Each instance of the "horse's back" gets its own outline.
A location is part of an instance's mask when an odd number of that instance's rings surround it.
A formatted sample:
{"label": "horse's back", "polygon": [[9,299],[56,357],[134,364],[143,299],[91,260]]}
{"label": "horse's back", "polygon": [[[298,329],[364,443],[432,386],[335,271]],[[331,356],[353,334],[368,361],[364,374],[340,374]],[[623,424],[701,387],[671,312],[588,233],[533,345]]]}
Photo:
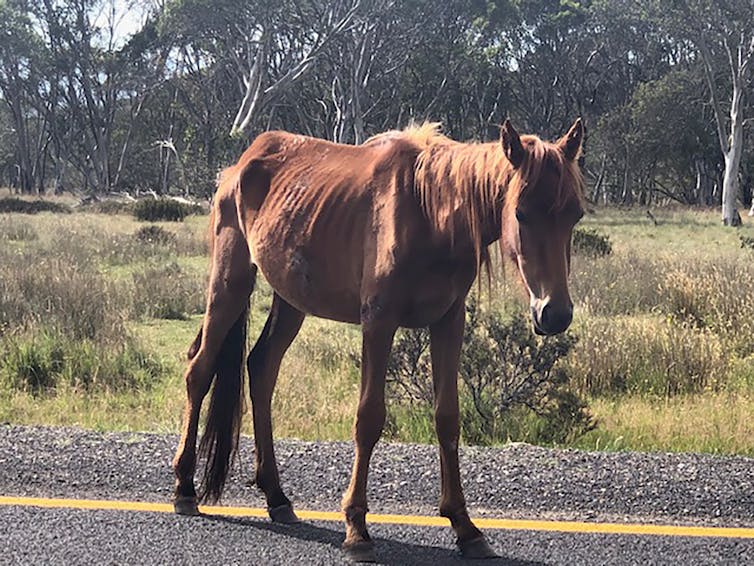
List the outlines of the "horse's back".
{"label": "horse's back", "polygon": [[241,160],[249,170],[241,184],[245,203],[255,209],[252,220],[247,223],[247,234],[253,259],[272,286],[281,296],[301,310],[322,317],[359,323],[364,279],[371,280],[393,269],[397,248],[412,238],[406,231],[416,226],[418,208],[413,199],[413,168],[420,148],[406,140],[398,139],[378,145],[362,146],[344,145],[283,132],[269,132],[256,139]]}

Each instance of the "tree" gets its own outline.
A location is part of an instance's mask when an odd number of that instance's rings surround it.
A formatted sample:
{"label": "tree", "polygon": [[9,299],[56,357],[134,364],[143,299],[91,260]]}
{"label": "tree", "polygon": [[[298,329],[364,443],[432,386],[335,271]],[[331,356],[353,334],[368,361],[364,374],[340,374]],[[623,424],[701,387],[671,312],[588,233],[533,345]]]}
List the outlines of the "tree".
{"label": "tree", "polygon": [[[743,95],[750,79],[754,56],[754,3],[749,0],[731,0],[724,2],[713,0],[674,0],[670,2],[655,0],[639,0],[639,8],[678,41],[691,43],[696,49],[705,74],[719,145],[724,161],[722,200],[722,220],[725,225],[736,225],[741,222],[736,209],[736,201],[739,195],[739,175],[743,152],[744,112]],[[720,73],[724,68],[727,76]]]}

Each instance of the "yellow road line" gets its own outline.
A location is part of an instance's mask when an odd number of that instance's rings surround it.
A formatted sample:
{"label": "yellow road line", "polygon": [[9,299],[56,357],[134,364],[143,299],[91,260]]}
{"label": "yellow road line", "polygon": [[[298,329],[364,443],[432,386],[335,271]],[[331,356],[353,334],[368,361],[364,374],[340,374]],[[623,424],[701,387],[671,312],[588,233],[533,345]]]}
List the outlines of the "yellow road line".
{"label": "yellow road line", "polygon": [[[754,539],[754,528],[742,528],[620,523],[599,523],[571,521],[477,518],[473,520],[477,526],[484,529],[542,531],[577,533],[619,534]],[[12,506],[79,509],[84,510],[110,510],[173,513],[173,505],[168,503],[158,503],[131,501],[90,500],[0,496],[0,506]],[[450,524],[446,519],[439,517],[391,514],[370,514],[367,520],[372,523],[446,527]],[[244,507],[220,506],[200,506],[202,513],[239,517],[265,518],[268,516],[266,509]],[[297,510],[297,514],[302,520],[321,521],[340,521],[344,518],[340,512]]]}

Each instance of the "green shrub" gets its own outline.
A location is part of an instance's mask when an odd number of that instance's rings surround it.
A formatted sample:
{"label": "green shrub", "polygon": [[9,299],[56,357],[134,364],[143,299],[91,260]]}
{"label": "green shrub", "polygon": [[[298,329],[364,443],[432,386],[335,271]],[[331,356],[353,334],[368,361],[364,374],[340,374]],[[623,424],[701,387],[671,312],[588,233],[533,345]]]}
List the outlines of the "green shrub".
{"label": "green shrub", "polygon": [[41,200],[26,200],[15,197],[5,197],[0,199],[0,213],[13,213],[34,214],[42,212],[63,213],[71,213],[70,207],[56,202]]}
{"label": "green shrub", "polygon": [[133,210],[134,215],[138,220],[151,222],[162,221],[183,221],[185,217],[191,214],[200,214],[202,210],[201,206],[190,205],[166,198],[160,198],[158,199],[144,199],[139,201],[134,205]]}
{"label": "green shrub", "polygon": [[574,253],[584,255],[595,257],[600,257],[612,254],[612,246],[607,235],[602,234],[596,230],[587,228],[575,228],[573,234],[572,244]]}
{"label": "green shrub", "polygon": [[[460,393],[462,435],[471,444],[491,444],[513,440],[532,442],[561,443],[579,436],[595,426],[584,402],[568,389],[568,373],[558,364],[570,351],[576,340],[570,334],[541,340],[533,334],[529,322],[519,315],[506,322],[492,314],[484,313],[473,306],[467,312],[467,326],[459,371],[462,382]],[[431,386],[428,332],[424,330],[408,330],[400,333],[395,343],[387,374],[391,393],[393,415],[388,421],[388,431],[400,427],[400,416],[412,411],[415,419],[424,415],[423,420],[430,419],[433,394]],[[428,425],[415,422],[412,427],[427,431]]]}

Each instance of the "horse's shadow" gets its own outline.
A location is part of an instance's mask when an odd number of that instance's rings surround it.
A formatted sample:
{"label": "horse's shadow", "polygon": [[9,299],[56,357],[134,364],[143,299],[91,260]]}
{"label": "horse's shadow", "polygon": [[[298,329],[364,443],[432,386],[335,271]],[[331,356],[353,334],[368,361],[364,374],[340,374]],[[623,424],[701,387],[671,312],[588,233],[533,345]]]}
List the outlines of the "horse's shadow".
{"label": "horse's shadow", "polygon": [[[492,566],[544,566],[544,563],[524,560],[502,556],[498,558],[479,561],[462,559],[458,552],[447,548],[404,542],[375,536],[377,560],[379,564],[396,565],[419,565],[436,566],[440,564],[462,564],[477,563]],[[339,529],[337,530],[320,526],[307,522],[290,525],[275,523],[262,519],[243,518],[203,514],[204,519],[235,524],[269,532],[307,542],[325,544],[340,551],[344,533]],[[343,562],[348,563],[344,554]]]}

